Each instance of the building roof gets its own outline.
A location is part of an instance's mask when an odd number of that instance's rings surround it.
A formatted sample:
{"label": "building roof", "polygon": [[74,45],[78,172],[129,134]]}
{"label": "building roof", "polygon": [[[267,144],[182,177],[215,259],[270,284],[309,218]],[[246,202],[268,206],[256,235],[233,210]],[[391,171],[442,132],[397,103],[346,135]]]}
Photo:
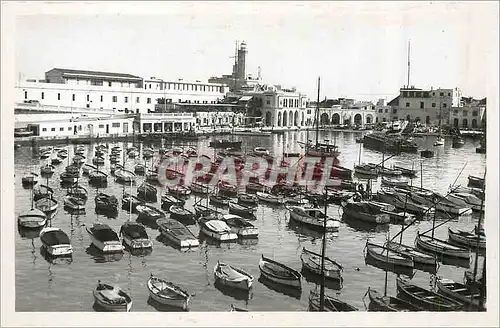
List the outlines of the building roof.
{"label": "building roof", "polygon": [[122,73],[108,72],[96,71],[80,70],[61,68],[54,68],[45,73],[53,72],[55,71],[60,72],[64,75],[89,76],[94,76],[111,78],[130,79],[138,79],[142,80],[142,78],[141,77],[129,74]]}
{"label": "building roof", "polygon": [[390,106],[399,106],[399,100],[400,96],[398,94],[398,96],[390,101],[387,105]]}

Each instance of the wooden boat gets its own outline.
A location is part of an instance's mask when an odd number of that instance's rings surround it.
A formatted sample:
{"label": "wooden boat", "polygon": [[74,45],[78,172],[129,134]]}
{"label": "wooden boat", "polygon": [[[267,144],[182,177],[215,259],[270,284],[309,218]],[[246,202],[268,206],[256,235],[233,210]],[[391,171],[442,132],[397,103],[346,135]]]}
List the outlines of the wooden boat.
{"label": "wooden boat", "polygon": [[383,246],[378,245],[371,243],[367,241],[365,247],[367,251],[367,255],[371,256],[374,259],[381,262],[396,266],[403,267],[407,267],[414,268],[414,262],[412,257],[392,250]]}
{"label": "wooden boat", "polygon": [[246,185],[245,190],[248,192],[255,192],[253,193],[260,192],[265,192],[266,188],[268,188],[264,185],[259,183],[252,182],[250,182]]}
{"label": "wooden boat", "polygon": [[88,198],[88,194],[87,190],[83,187],[77,184],[74,184],[68,188],[67,195],[73,196],[75,197],[82,198],[86,200]]}
{"label": "wooden boat", "polygon": [[109,159],[110,163],[115,164],[119,162],[120,162],[120,156],[118,155],[110,155]]}
{"label": "wooden boat", "polygon": [[183,207],[185,203],[185,200],[178,198],[172,195],[167,194],[163,194],[161,197],[162,209],[167,210],[169,210],[172,205],[177,205],[175,206]]}
{"label": "wooden boat", "polygon": [[417,235],[415,241],[416,246],[426,251],[430,251],[437,254],[460,258],[469,259],[470,257],[470,249],[458,247],[444,241],[421,234],[417,232]]}
{"label": "wooden boat", "polygon": [[268,194],[270,193],[257,192],[256,194],[258,199],[264,202],[279,205],[281,205],[285,203],[285,197],[276,195]]}
{"label": "wooden boat", "polygon": [[445,140],[442,136],[438,136],[436,140],[433,145],[436,146],[443,146],[445,142]]}
{"label": "wooden boat", "polygon": [[103,172],[98,170],[94,170],[89,173],[89,182],[93,184],[106,184],[107,182],[107,174]]}
{"label": "wooden boat", "polygon": [[47,215],[39,209],[33,208],[32,209],[19,215],[18,218],[18,226],[29,229],[37,229],[45,226],[45,225],[47,221]]}
{"label": "wooden boat", "polygon": [[292,196],[287,196],[285,199],[285,203],[291,205],[305,205],[309,203],[308,199],[307,199],[300,195],[296,195]]}
{"label": "wooden boat", "polygon": [[210,195],[209,198],[210,204],[212,204],[220,206],[228,206],[230,201],[231,201],[231,198],[225,196],[219,195]]}
{"label": "wooden boat", "polygon": [[177,185],[173,186],[168,186],[167,188],[170,194],[172,194],[178,197],[186,197],[190,195],[191,194],[191,190],[187,187],[180,185]]}
{"label": "wooden boat", "polygon": [[238,190],[237,186],[224,182],[223,183],[222,181],[218,183],[218,190],[219,194],[226,195],[224,196],[236,197],[237,195]]}
{"label": "wooden boat", "polygon": [[171,219],[172,218],[180,221],[185,220],[192,220],[194,217],[194,213],[182,207],[176,205],[172,205],[169,209]]}
{"label": "wooden boat", "polygon": [[419,263],[425,265],[430,265],[435,266],[437,265],[437,261],[436,257],[427,253],[420,251],[415,248],[398,243],[389,241],[385,243],[384,247],[404,255],[411,257],[413,260],[414,264]]}
{"label": "wooden boat", "polygon": [[60,158],[64,159],[68,157],[68,153],[67,150],[60,150],[62,151],[58,151],[57,156]]}
{"label": "wooden boat", "polygon": [[49,175],[54,173],[55,171],[55,167],[53,165],[49,164],[44,164],[40,169],[40,173],[43,175]]}
{"label": "wooden boat", "polygon": [[413,169],[409,169],[402,167],[394,165],[393,168],[397,170],[401,171],[403,176],[413,177],[417,175],[417,171]]}
{"label": "wooden boat", "polygon": [[379,294],[376,290],[369,288],[367,292],[370,300],[369,310],[377,312],[405,312],[422,311],[421,308],[403,299],[397,297],[389,296],[383,296]]}
{"label": "wooden boat", "polygon": [[157,200],[157,191],[156,187],[148,183],[144,182],[144,183],[140,185],[137,189],[138,198],[148,201],[156,202]]}
{"label": "wooden boat", "polygon": [[78,165],[80,165],[84,163],[85,161],[85,157],[82,155],[75,155],[72,161],[73,161],[73,164]]}
{"label": "wooden boat", "polygon": [[261,147],[255,147],[253,151],[256,156],[260,156],[269,155],[269,151],[265,148]]}
{"label": "wooden boat", "polygon": [[401,176],[403,172],[396,169],[394,169],[383,167],[379,167],[377,171],[379,175],[388,176]]}
{"label": "wooden boat", "polygon": [[76,183],[78,179],[79,174],[74,174],[66,172],[62,172],[64,173],[61,173],[60,178],[62,183]]}
{"label": "wooden boat", "polygon": [[191,295],[180,287],[172,283],[160,278],[156,277],[152,274],[147,282],[147,286],[150,295],[152,299],[163,305],[179,308],[186,310],[188,309]]}
{"label": "wooden boat", "polygon": [[72,164],[73,165],[70,165],[65,168],[65,172],[66,172],[73,175],[79,175],[80,171],[80,167],[76,165]]}
{"label": "wooden boat", "polygon": [[123,242],[130,248],[133,250],[138,249],[152,248],[153,246],[152,242],[149,237],[144,226],[138,223],[129,221],[121,226],[120,230],[120,234],[123,238]]}
{"label": "wooden boat", "polygon": [[218,261],[214,268],[214,279],[221,284],[230,288],[238,289],[247,291],[251,289],[254,278],[252,275],[243,270],[224,263]]}
{"label": "wooden boat", "polygon": [[42,198],[36,201],[35,203],[35,207],[43,212],[48,215],[53,212],[58,208],[58,202],[54,199],[51,197],[47,198]]}
{"label": "wooden boat", "polygon": [[454,192],[449,194],[446,198],[450,201],[459,206],[463,208],[468,207],[475,211],[483,211],[485,210],[485,206],[484,201],[483,201],[478,197],[474,195],[469,193]]}
{"label": "wooden boat", "polygon": [[108,311],[117,312],[130,312],[132,304],[132,301],[129,295],[117,286],[110,285],[101,283],[99,280],[97,285],[93,292],[94,299],[96,304],[102,308]]}
{"label": "wooden boat", "polygon": [[390,223],[390,219],[389,214],[381,213],[380,208],[369,202],[363,201],[359,202],[345,202],[342,207],[344,213],[350,217],[355,218],[359,220],[371,223],[380,224],[385,224]]}
{"label": "wooden boat", "polygon": [[[321,275],[321,254],[316,253],[308,250],[304,247],[302,251],[301,256],[302,267],[307,270],[317,275]],[[343,267],[338,263],[334,260],[333,260],[328,257],[324,257],[324,273],[325,279],[341,280],[342,278]]]}
{"label": "wooden boat", "polygon": [[41,230],[40,235],[40,239],[43,246],[46,250],[51,256],[59,256],[72,255],[73,251],[70,240],[67,234],[62,231],[61,229],[53,227],[46,227]]}
{"label": "wooden boat", "polygon": [[109,226],[107,224],[96,223],[89,229],[87,226],[86,229],[89,235],[93,245],[104,253],[110,253],[123,252],[124,247],[120,241],[118,234]]}
{"label": "wooden boat", "polygon": [[199,204],[194,206],[195,213],[197,217],[206,216],[208,216],[212,214],[213,213],[220,213],[215,210],[209,207],[204,205]]}
{"label": "wooden boat", "polygon": [[420,153],[421,157],[428,158],[432,158],[434,156],[434,152],[428,149],[427,149],[420,151]]}
{"label": "wooden boat", "polygon": [[35,180],[34,176],[25,176],[27,177],[22,177],[22,183],[23,187],[31,187],[37,184],[38,182],[39,181]]}
{"label": "wooden boat", "polygon": [[221,220],[225,222],[230,228],[232,232],[237,234],[241,238],[258,238],[259,230],[252,224],[245,220],[240,216],[231,214],[227,214],[222,216]]}
{"label": "wooden boat", "polygon": [[432,191],[406,190],[400,189],[398,190],[404,193],[408,193],[408,197],[416,202],[429,207],[434,207],[438,211],[449,213],[456,215],[464,215],[471,214],[472,210],[470,206],[465,207],[461,207],[456,205],[443,196]]}
{"label": "wooden boat", "polygon": [[297,271],[283,264],[273,260],[265,257],[263,254],[259,262],[259,268],[262,275],[273,282],[301,289],[301,274]]}
{"label": "wooden boat", "polygon": [[393,189],[383,188],[377,192],[377,197],[379,201],[387,203],[393,205],[397,208],[419,215],[424,215],[428,216],[433,214],[436,210],[432,207],[426,206],[416,202],[409,197],[404,194],[397,192]]}
{"label": "wooden boat", "polygon": [[321,209],[317,208],[307,208],[296,206],[289,206],[288,209],[290,213],[290,219],[297,222],[322,231],[326,229],[326,231],[338,231],[340,225],[340,221],[325,215]]}
{"label": "wooden boat", "polygon": [[115,176],[117,180],[118,181],[130,183],[134,181],[135,181],[136,177],[135,173],[132,172],[124,169],[119,169],[114,172]]}
{"label": "wooden boat", "polygon": [[110,195],[103,193],[98,193],[95,198],[96,210],[99,210],[107,212],[116,212],[117,210],[118,205],[118,201],[116,197],[112,195]]}
{"label": "wooden boat", "polygon": [[478,235],[471,232],[460,230],[456,230],[448,227],[448,234],[449,240],[460,244],[465,246],[474,248],[477,247],[484,249],[486,248],[486,236],[479,236],[479,245],[478,242]]}
{"label": "wooden boat", "polygon": [[242,141],[238,141],[220,140],[214,140],[209,143],[209,147],[217,149],[223,149],[230,148],[241,149],[241,147]]}
{"label": "wooden boat", "polygon": [[257,199],[258,198],[254,195],[244,193],[240,193],[237,197],[238,199],[238,203],[241,204],[250,205],[254,206],[258,204]]}
{"label": "wooden boat", "polygon": [[42,198],[52,197],[54,192],[52,188],[46,185],[41,184],[36,188],[33,191],[33,197],[34,201],[36,201]]}
{"label": "wooden boat", "polygon": [[160,233],[168,239],[179,247],[183,248],[186,247],[195,247],[199,246],[199,242],[195,235],[185,226],[177,220],[168,218],[163,218],[156,221],[159,228]]}
{"label": "wooden boat", "polygon": [[40,159],[48,159],[51,155],[52,151],[44,151],[46,152],[42,152],[40,156]]}
{"label": "wooden boat", "polygon": [[104,165],[105,163],[105,159],[103,157],[97,156],[93,158],[92,163],[95,165]]}
{"label": "wooden boat", "polygon": [[191,183],[190,187],[189,187],[192,193],[203,194],[203,195],[208,194],[209,190],[209,186],[210,185],[201,183],[200,183],[195,182]]}
{"label": "wooden boat", "polygon": [[51,160],[51,164],[53,165],[57,165],[62,163],[62,159],[61,158],[56,156],[57,157],[52,158]]}
{"label": "wooden boat", "polygon": [[201,230],[204,234],[221,242],[226,241],[233,241],[238,239],[237,234],[232,232],[230,227],[223,221],[214,219],[215,220],[210,220],[203,222],[201,226]]}
{"label": "wooden boat", "polygon": [[354,171],[355,173],[367,176],[378,176],[378,170],[377,166],[370,164],[360,164],[354,166]]}
{"label": "wooden boat", "polygon": [[477,177],[469,175],[468,178],[468,186],[470,187],[483,189],[484,188],[485,180],[482,178]]}
{"label": "wooden boat", "polygon": [[87,175],[92,171],[97,170],[99,169],[96,166],[86,163],[82,166],[82,174]]}
{"label": "wooden boat", "polygon": [[[324,312],[345,312],[358,311],[358,309],[351,305],[338,299],[331,296],[325,294],[324,301]],[[309,311],[314,312],[318,312],[320,309],[320,295],[318,292],[311,290],[309,297]]]}
{"label": "wooden boat", "polygon": [[253,216],[255,211],[256,211],[256,208],[254,207],[247,206],[233,202],[229,202],[229,213],[231,214],[240,215],[245,217],[249,216]]}
{"label": "wooden boat", "polygon": [[429,311],[458,311],[462,309],[462,304],[449,298],[434,292],[409,283],[409,282],[399,277],[397,279],[397,288],[398,292],[408,298],[411,303]]}
{"label": "wooden boat", "polygon": [[391,179],[388,178],[382,177],[381,181],[382,185],[397,187],[404,188],[408,186],[408,181],[404,181]]}
{"label": "wooden boat", "polygon": [[122,209],[128,210],[129,211],[136,212],[136,207],[141,204],[144,203],[139,198],[133,195],[126,193],[125,192],[122,198]]}
{"label": "wooden boat", "polygon": [[459,136],[454,136],[452,140],[452,148],[457,148],[462,147],[465,143],[465,141]]}
{"label": "wooden boat", "polygon": [[85,208],[86,200],[85,198],[78,197],[76,196],[68,195],[64,197],[64,207],[72,211],[83,211],[87,208]]}
{"label": "wooden boat", "polygon": [[139,218],[144,219],[151,220],[155,221],[161,218],[165,217],[165,213],[164,213],[160,210],[152,206],[145,204],[140,204],[136,206],[136,210]]}
{"label": "wooden boat", "polygon": [[449,279],[438,278],[436,282],[437,287],[439,292],[468,306],[472,306],[474,308],[479,308],[480,304],[481,296],[478,291],[474,291],[469,288],[463,284],[454,281]]}
{"label": "wooden boat", "polygon": [[144,174],[146,171],[146,166],[141,164],[137,164],[134,168],[134,172],[137,174]]}

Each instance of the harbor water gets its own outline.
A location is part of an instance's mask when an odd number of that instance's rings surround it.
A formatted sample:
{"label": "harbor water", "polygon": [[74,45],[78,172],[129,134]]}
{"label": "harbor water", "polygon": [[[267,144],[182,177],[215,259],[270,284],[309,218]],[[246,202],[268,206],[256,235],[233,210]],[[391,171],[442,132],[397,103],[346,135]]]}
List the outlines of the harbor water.
{"label": "harbor water", "polygon": [[[121,197],[124,191],[129,192],[130,188],[114,182],[114,178],[109,175],[107,187],[98,189],[119,198],[118,217],[110,219],[96,214],[94,198],[98,190],[88,185],[88,177],[83,177],[78,181],[89,191],[85,214],[71,215],[63,209],[63,198],[67,191],[61,187],[59,176],[69,162],[65,159],[48,181],[59,204],[58,212],[51,221],[51,226],[60,228],[69,235],[74,251],[71,260],[51,260],[45,257],[37,234],[15,233],[15,311],[94,311],[92,292],[98,280],[118,285],[133,298],[132,311],[167,311],[150,301],[146,284],[151,273],[176,283],[193,295],[189,311],[228,311],[231,304],[253,311],[307,311],[309,292],[320,282],[307,275],[302,276],[302,290],[287,289],[261,279],[258,264],[262,254],[301,271],[300,255],[303,247],[320,253],[322,237],[320,233],[290,223],[288,210],[259,203],[254,223],[259,229],[259,239],[220,244],[202,237],[199,248],[182,251],[172,247],[161,238],[158,230],[147,226],[147,231],[154,244],[151,254],[137,256],[125,251],[123,255],[105,256],[95,251],[83,224],[90,226],[97,220],[107,224],[117,231],[128,218],[136,220],[137,216],[121,209]],[[327,285],[326,293],[344,301],[363,311],[370,300],[363,298],[369,287],[383,293],[387,271],[365,262],[364,249],[367,240],[380,243],[401,231],[401,226],[395,224],[372,226],[354,220],[343,220],[338,232],[327,233],[326,255],[343,265],[343,285]],[[463,147],[456,149],[451,148],[451,139],[447,139],[443,148],[432,147],[435,137],[415,138],[420,149],[435,148],[435,157],[422,159],[419,154],[402,154],[388,159],[384,166],[396,165],[423,171],[411,182],[416,186],[421,186],[445,194],[453,183],[466,186],[468,175],[482,176],[485,170],[486,156],[475,152],[479,140],[466,139]],[[30,190],[22,187],[21,178],[32,172],[39,173],[41,165],[48,161],[39,159],[39,148],[31,146],[23,146],[15,151],[15,221],[20,213],[30,208]],[[362,132],[320,132],[319,139],[335,141],[341,152],[340,165],[352,169],[358,161],[378,163],[382,162],[382,153],[364,148],[354,140],[361,136]],[[298,141],[314,140],[314,133],[289,132],[269,136],[228,136],[236,140],[243,140],[242,150],[250,151],[257,146],[269,149],[271,153],[279,156],[284,152],[301,152]],[[250,294],[240,293],[214,286],[213,268],[218,261],[239,267],[256,277]],[[474,252],[469,261],[451,261],[439,264],[437,275],[462,282],[465,270],[473,268]],[[448,237],[447,226],[472,230],[478,219],[478,213],[453,219],[435,230],[435,236],[445,241]],[[211,139],[207,138],[200,141],[148,144],[154,148],[158,157],[158,148],[193,147],[201,154],[213,155],[214,151],[208,145]],[[403,243],[413,246],[417,231],[424,232],[432,227],[432,220],[421,220],[403,233]],[[430,288],[433,283],[433,274],[415,269],[413,272],[399,272],[424,288]],[[138,143],[117,142],[108,144],[120,146],[122,150],[135,145],[141,152],[141,156],[126,159],[125,167],[131,170],[138,161],[143,163],[142,150],[146,145]],[[396,295],[396,273],[389,271],[387,275],[387,295]],[[91,164],[96,144],[84,145],[86,162]],[[340,218],[343,212],[339,206],[329,205],[327,214]],[[73,156],[77,145],[67,145],[70,160]],[[161,204],[160,197],[165,191],[158,187],[158,202],[152,205],[159,208]],[[133,195],[144,178],[138,175],[136,184],[132,187]],[[185,204],[191,211],[195,196],[191,195]],[[372,183],[374,192],[380,187],[380,178]],[[106,161],[103,170],[109,174],[109,159],[105,155]],[[198,236],[199,225],[187,226]],[[45,184],[47,180],[38,176],[39,184]]]}

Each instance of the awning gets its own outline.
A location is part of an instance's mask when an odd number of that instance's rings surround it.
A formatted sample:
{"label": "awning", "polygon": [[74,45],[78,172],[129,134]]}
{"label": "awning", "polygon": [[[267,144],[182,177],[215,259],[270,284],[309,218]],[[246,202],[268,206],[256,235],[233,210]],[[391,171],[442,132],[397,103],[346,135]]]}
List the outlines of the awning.
{"label": "awning", "polygon": [[252,96],[245,96],[241,97],[238,101],[248,101],[254,97]]}

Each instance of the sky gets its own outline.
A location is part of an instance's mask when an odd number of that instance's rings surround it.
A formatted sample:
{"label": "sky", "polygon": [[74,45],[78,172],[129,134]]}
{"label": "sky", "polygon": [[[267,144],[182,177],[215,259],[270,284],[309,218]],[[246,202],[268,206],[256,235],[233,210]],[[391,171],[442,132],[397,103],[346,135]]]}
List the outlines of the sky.
{"label": "sky", "polygon": [[396,2],[282,2],[178,2],[89,4],[72,8],[62,4],[33,5],[15,20],[15,70],[23,78],[43,78],[45,72],[55,67],[128,73],[145,77],[207,81],[208,77],[231,73],[236,40],[245,41],[248,49],[246,71],[256,77],[260,66],[264,83],[296,88],[314,100],[317,93],[317,77],[321,77],[320,98],[348,97],[363,100],[392,99],[407,82],[408,41],[411,42],[411,60],[410,85],[422,88],[460,88],[464,94],[478,98],[486,96],[488,87],[485,78],[492,68],[486,63],[496,59],[494,51],[498,46],[498,3]]}

